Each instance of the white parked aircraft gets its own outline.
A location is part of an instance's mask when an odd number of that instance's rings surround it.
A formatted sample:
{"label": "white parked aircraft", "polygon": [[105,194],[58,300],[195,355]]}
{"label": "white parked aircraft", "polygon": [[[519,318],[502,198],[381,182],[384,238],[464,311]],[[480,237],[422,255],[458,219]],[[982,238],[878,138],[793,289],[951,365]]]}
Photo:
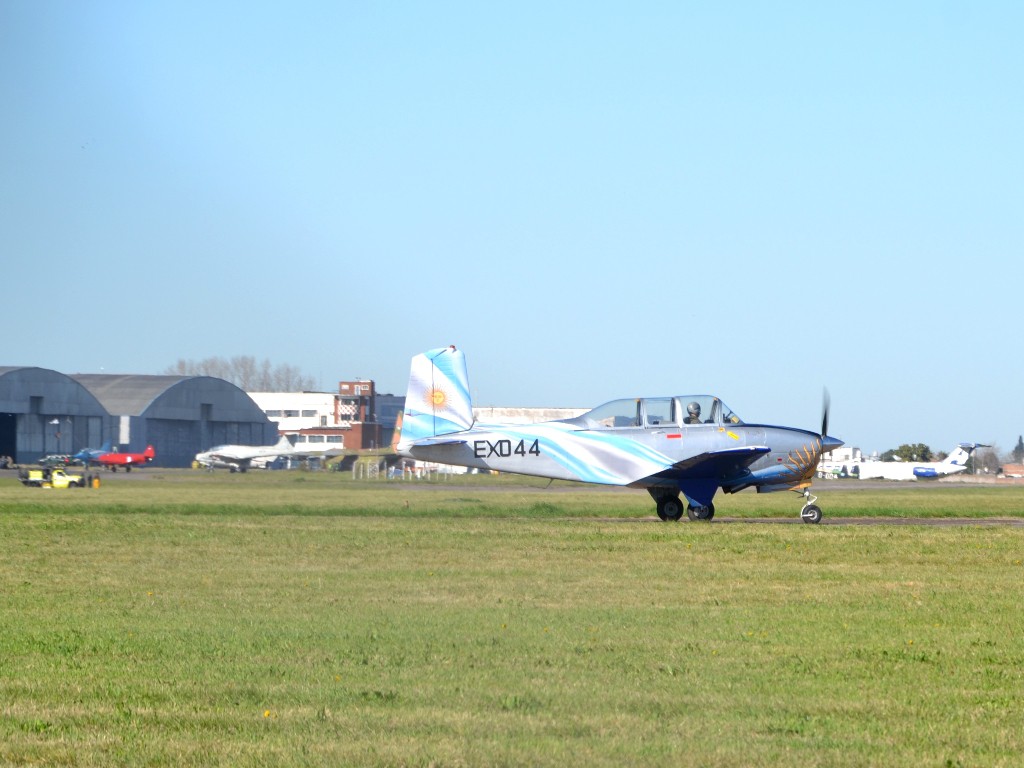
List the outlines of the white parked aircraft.
{"label": "white parked aircraft", "polygon": [[293,455],[298,453],[284,434],[277,444],[271,446],[225,445],[217,446],[196,455],[195,461],[204,467],[215,468],[226,468],[233,472],[246,472],[250,467],[254,459],[271,459],[281,456]]}
{"label": "white parked aircraft", "polygon": [[[940,462],[874,461],[863,461],[855,463],[845,462],[845,469],[848,475],[865,479],[877,479],[900,480],[936,479],[963,472],[967,469],[967,463],[971,453],[981,444],[973,443],[960,443],[946,459]],[[819,467],[819,472],[824,470],[827,474],[829,467]]]}

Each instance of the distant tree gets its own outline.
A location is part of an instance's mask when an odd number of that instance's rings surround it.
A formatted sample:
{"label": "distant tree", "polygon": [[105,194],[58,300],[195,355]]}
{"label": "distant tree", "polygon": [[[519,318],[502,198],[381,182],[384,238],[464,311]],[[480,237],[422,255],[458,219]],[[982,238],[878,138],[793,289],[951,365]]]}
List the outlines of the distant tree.
{"label": "distant tree", "polygon": [[999,449],[994,445],[976,450],[972,455],[973,465],[970,470],[977,473],[990,473],[994,474],[1000,472]]}
{"label": "distant tree", "polygon": [[199,361],[179,359],[176,364],[165,369],[165,375],[210,376],[226,380],[248,392],[282,392],[311,390],[315,388],[315,383],[312,377],[302,375],[298,368],[286,364],[272,365],[268,359],[259,362],[252,356],[238,356],[228,359],[221,357],[211,357]]}
{"label": "distant tree", "polygon": [[915,444],[902,444],[897,449],[886,451],[881,457],[883,461],[892,461],[896,460],[909,461],[920,461],[925,462],[933,460],[933,454],[930,448],[926,444],[920,443]]}
{"label": "distant tree", "polygon": [[1024,436],[1019,436],[1017,444],[1011,453],[1014,463],[1019,464],[1024,463]]}

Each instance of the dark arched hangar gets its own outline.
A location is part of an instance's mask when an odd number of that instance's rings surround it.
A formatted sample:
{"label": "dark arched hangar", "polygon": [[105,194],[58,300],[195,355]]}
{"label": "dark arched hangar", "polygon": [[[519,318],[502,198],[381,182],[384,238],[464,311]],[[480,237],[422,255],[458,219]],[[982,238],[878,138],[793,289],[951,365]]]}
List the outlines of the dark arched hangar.
{"label": "dark arched hangar", "polygon": [[46,454],[72,454],[84,448],[99,448],[106,440],[125,451],[142,452],[150,443],[156,449],[155,465],[167,467],[189,467],[197,453],[218,444],[266,445],[277,441],[277,427],[242,389],[222,379],[204,376],[165,376],[82,374],[70,376],[48,369],[29,367],[0,367],[0,455],[10,456],[18,463],[29,463]]}

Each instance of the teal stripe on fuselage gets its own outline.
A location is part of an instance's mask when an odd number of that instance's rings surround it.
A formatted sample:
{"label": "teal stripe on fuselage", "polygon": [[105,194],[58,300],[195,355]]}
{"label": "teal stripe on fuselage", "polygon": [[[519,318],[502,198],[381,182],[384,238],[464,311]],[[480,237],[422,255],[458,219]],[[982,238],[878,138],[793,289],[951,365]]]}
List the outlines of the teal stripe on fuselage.
{"label": "teal stripe on fuselage", "polygon": [[571,475],[582,481],[599,484],[623,485],[663,470],[672,465],[672,461],[663,454],[624,436],[577,429],[569,425],[542,424],[517,426],[499,425],[479,425],[472,431],[497,435],[510,440],[529,442],[541,439],[543,452]]}

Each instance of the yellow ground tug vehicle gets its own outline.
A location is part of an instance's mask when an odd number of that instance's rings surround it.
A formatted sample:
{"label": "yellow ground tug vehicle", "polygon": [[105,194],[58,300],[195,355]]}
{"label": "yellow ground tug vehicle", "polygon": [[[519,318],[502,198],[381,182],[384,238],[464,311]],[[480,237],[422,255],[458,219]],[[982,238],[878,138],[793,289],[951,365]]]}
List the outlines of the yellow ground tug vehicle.
{"label": "yellow ground tug vehicle", "polygon": [[99,478],[91,475],[83,475],[70,473],[60,468],[43,468],[41,469],[21,469],[18,476],[23,485],[34,487],[63,489],[75,487],[83,488],[90,487],[99,488]]}

